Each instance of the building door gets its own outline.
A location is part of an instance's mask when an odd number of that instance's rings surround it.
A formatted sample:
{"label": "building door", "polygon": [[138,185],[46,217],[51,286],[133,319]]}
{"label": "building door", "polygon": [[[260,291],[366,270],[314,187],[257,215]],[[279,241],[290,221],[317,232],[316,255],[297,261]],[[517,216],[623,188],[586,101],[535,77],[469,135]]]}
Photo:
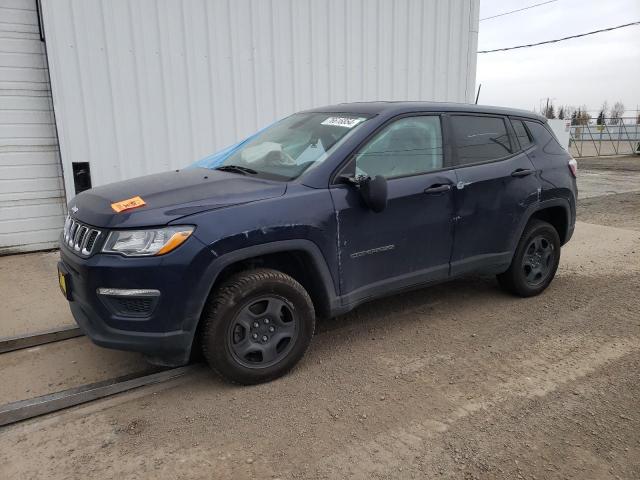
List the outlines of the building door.
{"label": "building door", "polygon": [[64,193],[48,75],[44,44],[41,40],[36,0],[15,0],[0,3],[0,118],[0,254],[32,251],[55,247],[64,221]]}

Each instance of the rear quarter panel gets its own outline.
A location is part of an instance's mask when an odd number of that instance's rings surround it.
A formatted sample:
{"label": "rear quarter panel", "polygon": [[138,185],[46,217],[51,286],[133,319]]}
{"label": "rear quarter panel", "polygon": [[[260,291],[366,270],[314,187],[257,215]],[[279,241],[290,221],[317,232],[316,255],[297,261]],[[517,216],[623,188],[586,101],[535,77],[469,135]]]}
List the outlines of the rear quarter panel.
{"label": "rear quarter panel", "polygon": [[536,122],[527,122],[527,125],[534,137],[535,144],[527,153],[537,171],[541,187],[540,202],[556,199],[565,199],[570,205],[570,227],[575,223],[577,192],[576,180],[569,170],[568,163],[571,158],[570,154],[563,148],[559,144],[546,127]]}

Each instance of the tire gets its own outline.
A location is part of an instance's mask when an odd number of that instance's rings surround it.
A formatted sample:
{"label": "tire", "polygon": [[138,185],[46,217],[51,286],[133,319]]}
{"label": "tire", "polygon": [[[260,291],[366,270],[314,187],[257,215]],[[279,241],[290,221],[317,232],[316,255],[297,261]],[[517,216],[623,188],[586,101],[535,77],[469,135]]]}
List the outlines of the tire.
{"label": "tire", "polygon": [[203,355],[212,369],[229,382],[247,385],[271,381],[287,373],[302,358],[312,339],[315,327],[315,314],[313,304],[306,290],[293,278],[279,271],[268,269],[257,269],[238,273],[226,280],[209,298],[202,321],[201,339]]}
{"label": "tire", "polygon": [[561,245],[558,233],[551,224],[537,219],[532,219],[527,225],[519,242],[508,270],[496,276],[499,284],[503,289],[513,294],[523,297],[529,297],[537,295],[546,289],[554,278],[560,259]]}

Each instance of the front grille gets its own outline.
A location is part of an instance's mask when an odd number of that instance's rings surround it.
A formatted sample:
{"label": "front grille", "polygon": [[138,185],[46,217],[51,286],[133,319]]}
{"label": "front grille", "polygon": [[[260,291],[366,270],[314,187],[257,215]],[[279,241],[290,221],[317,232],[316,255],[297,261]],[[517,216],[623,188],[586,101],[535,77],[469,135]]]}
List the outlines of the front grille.
{"label": "front grille", "polygon": [[77,254],[81,256],[87,257],[91,255],[98,239],[101,235],[101,231],[85,225],[75,220],[69,216],[67,216],[64,227],[63,236],[64,243]]}

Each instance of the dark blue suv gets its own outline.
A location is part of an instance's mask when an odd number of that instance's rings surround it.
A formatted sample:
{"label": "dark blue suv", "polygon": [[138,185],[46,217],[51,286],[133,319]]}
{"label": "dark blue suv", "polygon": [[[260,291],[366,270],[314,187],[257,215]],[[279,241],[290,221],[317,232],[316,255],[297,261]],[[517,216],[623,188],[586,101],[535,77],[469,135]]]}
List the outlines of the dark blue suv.
{"label": "dark blue suv", "polygon": [[338,316],[371,299],[473,273],[496,274],[501,287],[523,297],[539,294],[551,283],[557,269],[561,247],[573,235],[576,207],[576,163],[557,141],[543,117],[525,111],[460,104],[392,102],[339,104],[291,115],[238,144],[182,170],[147,176],[91,189],[72,200],[61,241],[60,283],[78,325],[99,346],[143,352],[155,363],[174,366],[188,362],[192,353],[201,350],[209,364],[227,380],[248,384],[271,380],[285,373],[301,359],[313,336],[316,317]]}

